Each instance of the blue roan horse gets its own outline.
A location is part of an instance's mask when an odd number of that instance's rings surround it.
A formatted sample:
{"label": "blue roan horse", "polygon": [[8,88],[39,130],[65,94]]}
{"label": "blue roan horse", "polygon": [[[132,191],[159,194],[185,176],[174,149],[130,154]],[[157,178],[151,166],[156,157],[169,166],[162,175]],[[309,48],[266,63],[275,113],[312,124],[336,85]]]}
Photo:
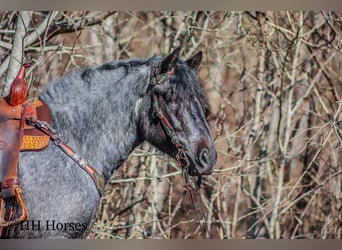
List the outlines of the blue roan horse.
{"label": "blue roan horse", "polygon": [[[210,174],[216,162],[217,156],[210,130],[203,109],[203,94],[199,87],[197,70],[202,58],[201,51],[188,61],[178,60],[179,48],[165,58],[155,57],[146,60],[134,59],[111,62],[96,67],[83,69],[68,75],[48,85],[40,97],[50,107],[52,114],[52,125],[64,142],[85,159],[108,181],[117,168],[122,164],[136,146],[145,140],[173,158],[177,152],[156,114],[153,106],[153,94],[158,98],[159,106],[165,116],[176,132],[190,162],[189,175]],[[100,196],[91,178],[58,148],[51,141],[49,147],[42,152],[23,152],[20,156],[19,178],[23,189],[23,195],[29,214],[29,220],[20,226],[11,229],[11,238],[83,238],[99,206]],[[150,83],[151,69],[155,64],[159,65],[159,75],[173,70],[173,76],[163,83],[152,88]]]}

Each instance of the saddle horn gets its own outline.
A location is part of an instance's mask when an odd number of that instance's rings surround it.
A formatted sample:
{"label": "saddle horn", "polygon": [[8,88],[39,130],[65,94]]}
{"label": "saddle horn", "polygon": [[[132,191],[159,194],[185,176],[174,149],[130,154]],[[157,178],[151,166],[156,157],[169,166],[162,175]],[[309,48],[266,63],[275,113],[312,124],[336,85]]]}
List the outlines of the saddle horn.
{"label": "saddle horn", "polygon": [[25,102],[27,99],[29,85],[25,79],[24,80],[26,68],[31,66],[32,62],[31,60],[28,61],[24,63],[23,63],[18,74],[11,84],[10,92],[8,96],[6,98],[7,103],[12,106],[16,106]]}

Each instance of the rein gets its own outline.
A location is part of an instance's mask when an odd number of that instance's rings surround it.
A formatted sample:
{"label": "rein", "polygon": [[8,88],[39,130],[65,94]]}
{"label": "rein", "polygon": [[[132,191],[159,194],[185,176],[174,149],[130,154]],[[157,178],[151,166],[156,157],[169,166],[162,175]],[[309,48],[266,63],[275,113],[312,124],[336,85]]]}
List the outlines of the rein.
{"label": "rein", "polygon": [[[210,238],[209,231],[207,224],[205,224],[205,229],[201,222],[196,204],[189,179],[188,169],[190,165],[189,160],[185,152],[184,147],[180,142],[178,137],[174,129],[163,113],[158,103],[158,99],[156,95],[157,94],[153,94],[153,106],[161,123],[167,134],[171,140],[172,144],[174,144],[177,149],[176,159],[182,167],[187,191],[188,191],[191,198],[192,204],[194,208],[196,217],[201,230],[202,234],[204,238],[208,239]],[[151,76],[151,86],[161,85],[172,77],[174,72],[174,67],[169,72],[162,74],[156,74],[159,67],[158,65],[152,67]],[[199,176],[196,186],[196,192],[200,198],[201,205],[202,211],[202,220],[205,216],[205,215],[202,197],[200,193],[201,180],[201,176]]]}

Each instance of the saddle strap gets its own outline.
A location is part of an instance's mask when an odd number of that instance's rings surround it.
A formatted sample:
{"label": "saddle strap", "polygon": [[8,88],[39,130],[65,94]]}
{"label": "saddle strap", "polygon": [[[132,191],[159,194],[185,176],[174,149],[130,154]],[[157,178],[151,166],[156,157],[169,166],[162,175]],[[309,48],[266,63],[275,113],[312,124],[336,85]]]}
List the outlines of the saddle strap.
{"label": "saddle strap", "polygon": [[104,189],[105,185],[105,182],[104,177],[100,174],[83,158],[74,152],[71,148],[67,146],[63,143],[61,138],[57,135],[56,131],[47,123],[43,121],[39,121],[34,119],[28,119],[29,123],[36,126],[39,129],[46,134],[49,135],[51,139],[55,144],[57,146],[82,169],[90,176],[96,187],[101,197],[103,194]]}

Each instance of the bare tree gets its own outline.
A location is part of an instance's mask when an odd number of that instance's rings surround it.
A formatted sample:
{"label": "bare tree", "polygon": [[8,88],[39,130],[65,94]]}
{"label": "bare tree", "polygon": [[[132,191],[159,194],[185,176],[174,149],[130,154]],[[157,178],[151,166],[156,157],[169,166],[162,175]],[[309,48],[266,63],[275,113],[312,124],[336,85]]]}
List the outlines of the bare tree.
{"label": "bare tree", "polygon": [[[0,12],[0,78],[2,95],[6,95],[24,57],[30,54],[35,62],[26,76],[31,85],[30,98],[36,98],[46,83],[80,67],[98,64],[106,61],[165,54],[177,46],[181,46],[184,59],[200,50],[204,51],[204,58],[200,71],[201,83],[208,100],[208,118],[212,128],[219,157],[214,174],[205,178],[202,194],[207,214],[204,220],[210,226],[211,238],[341,238],[342,213],[341,166],[342,133],[340,126],[342,104],[341,71],[342,12],[330,12],[285,11],[277,12],[215,12],[211,11],[139,12],[45,12]],[[102,203],[101,212],[89,238],[201,238],[200,229],[196,223],[191,203],[187,198],[180,167],[154,150],[147,144],[142,144],[129,158],[117,172],[107,187]]]}

